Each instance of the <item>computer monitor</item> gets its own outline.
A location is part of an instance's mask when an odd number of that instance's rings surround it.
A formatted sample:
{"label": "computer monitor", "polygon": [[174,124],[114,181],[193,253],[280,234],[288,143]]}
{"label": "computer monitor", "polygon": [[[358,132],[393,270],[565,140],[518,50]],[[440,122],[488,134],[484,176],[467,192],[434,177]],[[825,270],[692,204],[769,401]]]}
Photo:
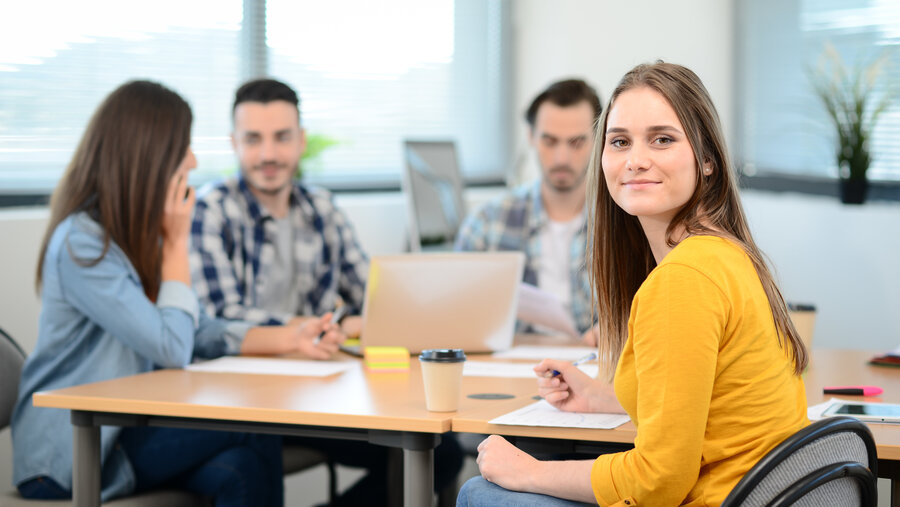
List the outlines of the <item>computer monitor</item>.
{"label": "computer monitor", "polygon": [[458,164],[455,142],[451,141],[429,141],[407,140],[404,143],[404,155],[406,166],[403,182],[403,190],[407,201],[409,217],[409,235],[410,251],[419,252],[423,250],[449,250],[466,213],[463,198],[463,183]]}

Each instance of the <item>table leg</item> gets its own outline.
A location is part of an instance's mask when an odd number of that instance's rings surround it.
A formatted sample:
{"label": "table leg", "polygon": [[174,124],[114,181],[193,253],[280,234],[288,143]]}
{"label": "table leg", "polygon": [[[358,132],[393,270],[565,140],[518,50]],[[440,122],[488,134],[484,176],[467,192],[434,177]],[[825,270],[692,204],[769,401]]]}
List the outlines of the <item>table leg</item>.
{"label": "table leg", "polygon": [[101,469],[100,456],[100,427],[93,424],[90,414],[79,411],[72,411],[71,419],[73,426],[73,502],[75,507],[100,507],[100,500]]}
{"label": "table leg", "polygon": [[416,450],[404,448],[403,452],[404,460],[404,506],[413,507],[433,505],[434,469],[433,457],[434,453],[433,449]]}

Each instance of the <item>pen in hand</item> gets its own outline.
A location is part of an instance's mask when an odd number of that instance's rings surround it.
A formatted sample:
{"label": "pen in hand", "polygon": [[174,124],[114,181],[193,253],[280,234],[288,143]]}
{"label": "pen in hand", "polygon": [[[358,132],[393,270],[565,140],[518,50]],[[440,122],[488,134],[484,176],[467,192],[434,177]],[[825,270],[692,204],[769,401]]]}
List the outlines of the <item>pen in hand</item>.
{"label": "pen in hand", "polygon": [[[347,306],[338,306],[334,311],[330,320],[331,324],[339,324],[341,320],[347,312]],[[321,340],[325,333],[323,332],[318,335],[314,341],[314,344],[317,345],[321,342]]]}
{"label": "pen in hand", "polygon": [[[571,366],[577,366],[583,363],[593,360],[597,358],[597,353],[593,352],[573,361]],[[551,378],[560,375],[560,372],[556,370],[549,370],[542,375],[546,378]]]}

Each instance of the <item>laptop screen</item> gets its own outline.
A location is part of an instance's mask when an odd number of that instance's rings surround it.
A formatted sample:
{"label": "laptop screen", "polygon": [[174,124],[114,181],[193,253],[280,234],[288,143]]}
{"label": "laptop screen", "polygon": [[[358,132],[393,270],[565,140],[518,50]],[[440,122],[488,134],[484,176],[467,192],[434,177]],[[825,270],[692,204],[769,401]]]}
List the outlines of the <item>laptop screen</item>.
{"label": "laptop screen", "polygon": [[515,327],[518,288],[524,265],[524,255],[520,252],[494,252],[488,253],[456,252],[376,256],[372,258],[363,311],[362,346],[405,346],[413,353],[430,348],[461,348],[467,352],[484,352],[508,349],[512,343]]}

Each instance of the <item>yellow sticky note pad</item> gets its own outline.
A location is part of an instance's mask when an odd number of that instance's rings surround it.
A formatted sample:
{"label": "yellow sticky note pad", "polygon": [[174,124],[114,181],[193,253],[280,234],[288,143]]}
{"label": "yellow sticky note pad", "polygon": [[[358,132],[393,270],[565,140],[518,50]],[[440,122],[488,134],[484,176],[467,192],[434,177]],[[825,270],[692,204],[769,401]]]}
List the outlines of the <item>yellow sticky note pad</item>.
{"label": "yellow sticky note pad", "polygon": [[406,347],[392,346],[370,346],[364,348],[364,357],[367,362],[409,362],[410,353]]}
{"label": "yellow sticky note pad", "polygon": [[408,349],[404,347],[396,347],[374,346],[364,348],[364,364],[369,371],[378,372],[389,372],[408,371],[410,357]]}

